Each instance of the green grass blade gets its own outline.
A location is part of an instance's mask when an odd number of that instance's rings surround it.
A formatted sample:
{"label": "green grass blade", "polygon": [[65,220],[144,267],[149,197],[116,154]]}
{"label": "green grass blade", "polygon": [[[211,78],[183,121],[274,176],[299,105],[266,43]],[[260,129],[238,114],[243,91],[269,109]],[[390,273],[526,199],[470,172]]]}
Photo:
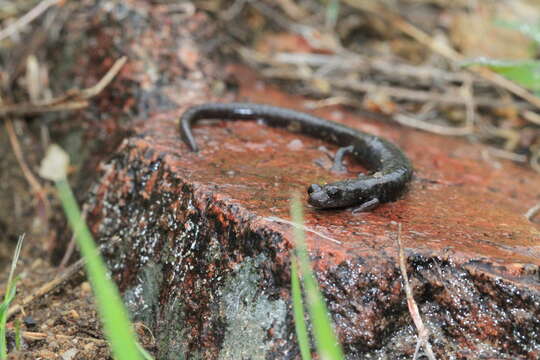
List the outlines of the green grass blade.
{"label": "green grass blade", "polygon": [[14,297],[14,291],[16,287],[13,285],[13,296],[4,296],[4,300],[0,306],[0,359],[4,360],[7,359],[7,342],[6,338],[7,328],[6,330],[7,322],[7,314],[10,303]]}
{"label": "green grass blade", "polygon": [[305,242],[305,237],[302,226],[303,222],[303,211],[298,197],[295,197],[291,204],[291,211],[293,221],[296,225],[294,229],[294,236],[297,254],[301,271],[304,279],[304,288],[306,293],[308,308],[313,325],[313,331],[318,353],[321,359],[328,360],[340,360],[344,359],[343,351],[333,330],[331,320],[323,297],[321,293],[316,279],[312,270]]}
{"label": "green grass blade", "polygon": [[11,292],[9,290],[11,285],[13,284],[13,277],[14,275],[17,262],[20,256],[21,248],[22,250],[22,245],[24,240],[25,234],[24,234],[19,237],[14,253],[13,259],[11,264],[10,271],[7,284],[7,289],[6,294]]}
{"label": "green grass blade", "polygon": [[328,0],[327,3],[325,15],[325,23],[326,27],[330,29],[334,29],[336,25],[339,16],[340,8],[340,0]]}
{"label": "green grass blade", "polygon": [[4,303],[2,303],[0,307],[0,359],[5,360],[3,359],[7,359],[7,345],[6,336],[7,312],[8,304]]}
{"label": "green grass blade", "polygon": [[305,360],[311,360],[311,352],[309,339],[306,322],[304,314],[304,308],[299,278],[297,261],[295,256],[291,256],[291,289],[293,305],[293,311],[296,333],[302,359]]}
{"label": "green grass blade", "polygon": [[9,307],[11,303],[15,297],[16,293],[16,284],[19,278],[14,278],[14,275],[17,262],[19,258],[24,238],[24,234],[19,237],[13,257],[6,287],[6,291],[2,302],[0,305],[0,359],[7,359],[7,346],[6,335],[7,315]]}
{"label": "green grass blade", "polygon": [[85,260],[85,267],[96,298],[98,310],[102,320],[105,334],[109,342],[114,358],[118,360],[143,360],[141,353],[138,349],[135,335],[127,313],[117,288],[108,275],[107,269],[103,260],[99,253],[91,234],[81,214],[70,187],[66,180],[56,180],[56,185],[61,202],[69,222],[73,230],[82,255]]}
{"label": "green grass blade", "polygon": [[482,58],[464,62],[460,65],[465,66],[470,66],[477,65],[484,66],[492,70],[526,88],[536,93],[540,91],[540,62],[532,60],[516,61],[507,61]]}

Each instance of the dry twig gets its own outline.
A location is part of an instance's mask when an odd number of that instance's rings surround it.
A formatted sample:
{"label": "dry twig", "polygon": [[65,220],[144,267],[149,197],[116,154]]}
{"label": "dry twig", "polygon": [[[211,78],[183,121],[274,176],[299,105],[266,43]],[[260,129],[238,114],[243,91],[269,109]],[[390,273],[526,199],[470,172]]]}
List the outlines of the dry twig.
{"label": "dry twig", "polygon": [[490,155],[494,156],[498,158],[509,160],[520,163],[524,163],[527,162],[527,156],[525,155],[519,154],[509,151],[492,147],[488,147],[486,153],[486,155]]}
{"label": "dry twig", "polygon": [[[63,269],[67,264],[69,261],[75,249],[76,242],[75,233],[73,233],[59,266],[59,269]],[[88,208],[86,204],[84,204],[82,208],[82,211],[81,216],[82,220],[86,222],[87,218]]]}
{"label": "dry twig", "polygon": [[440,125],[418,120],[418,119],[406,115],[400,114],[395,114],[392,118],[397,122],[403,125],[426,131],[437,134],[441,135],[452,136],[462,136],[469,135],[473,133],[473,127],[468,125],[459,128]]}
{"label": "dry twig", "polygon": [[127,60],[127,56],[123,56],[115,61],[115,62],[105,75],[98,81],[98,83],[91,87],[80,91],[80,98],[86,100],[87,100],[97,95],[110,83],[123,67]]}
{"label": "dry twig", "polygon": [[288,220],[277,217],[271,216],[269,217],[265,217],[264,220],[270,221],[272,222],[281,223],[301,228],[304,232],[312,233],[324,239],[340,245],[342,244],[342,242],[336,239],[327,236],[308,227],[304,225],[299,225],[295,223]]}
{"label": "dry twig", "polygon": [[537,204],[529,209],[525,214],[525,216],[530,222],[540,211],[540,203]]}
{"label": "dry twig", "polygon": [[[284,53],[271,56],[256,52],[246,48],[239,48],[238,53],[249,63],[260,65],[266,65],[271,67],[261,71],[264,76],[289,80],[298,80],[311,81],[316,78],[321,79],[336,88],[350,90],[365,93],[382,93],[393,98],[418,102],[432,102],[444,104],[463,105],[468,109],[468,118],[472,118],[470,112],[477,106],[494,108],[507,107],[507,103],[499,101],[494,101],[492,97],[476,97],[472,99],[471,89],[465,95],[460,87],[450,86],[446,93],[436,93],[432,91],[420,90],[402,87],[378,84],[349,77],[345,78],[341,76],[331,76],[321,71],[314,71],[306,65],[323,67],[327,70],[333,66],[341,70],[359,70],[366,67],[365,62],[361,57],[344,58],[340,55],[300,54],[294,56]],[[412,76],[419,80],[423,80],[440,76],[448,81],[472,82],[471,78],[466,74],[455,74],[433,69],[429,67],[421,68],[416,72],[412,66],[400,65],[395,65],[399,72],[390,75]],[[392,64],[387,62],[372,60],[376,68],[390,71]],[[528,103],[522,103],[515,106],[522,108],[527,108]],[[292,67],[283,65],[294,65]]]}
{"label": "dry twig", "polygon": [[10,105],[0,105],[0,117],[7,116],[22,116],[35,115],[43,113],[54,112],[59,111],[78,110],[87,107],[89,103],[85,100],[81,101],[70,101],[62,102],[59,104],[48,104],[38,105],[30,103],[22,103]]}
{"label": "dry twig", "polygon": [[32,192],[39,198],[42,203],[44,207],[45,213],[45,217],[48,217],[50,210],[50,204],[46,194],[46,192],[37,178],[32,172],[30,168],[26,162],[19,142],[16,135],[12,120],[8,118],[5,121],[5,126],[11,146],[13,150],[18,163],[22,171],[25,178],[32,189]]}
{"label": "dry twig", "polygon": [[50,7],[58,4],[64,0],[43,0],[33,8],[24,15],[4,29],[0,31],[0,41],[8,37],[15,35],[22,28],[27,25],[38,17],[43,13]]}
{"label": "dry twig", "polygon": [[26,115],[44,112],[79,109],[88,105],[87,100],[99,94],[112,80],[118,73],[126,61],[127,57],[122,57],[116,61],[106,74],[100,80],[97,84],[89,88],[81,90],[72,90],[61,96],[53,99],[45,103],[39,104],[30,103],[26,104],[4,105],[0,103],[0,117],[3,117],[5,121],[5,127],[12,147],[17,160],[26,180],[32,189],[33,193],[37,195],[44,207],[45,213],[45,217],[48,217],[51,207],[45,190],[24,159],[23,151],[17,138],[10,115]]}
{"label": "dry twig", "polygon": [[537,146],[533,146],[531,150],[532,153],[530,157],[529,163],[532,168],[536,171],[540,173],[540,148]]}
{"label": "dry twig", "polygon": [[369,73],[374,70],[378,71],[394,78],[397,76],[413,78],[419,81],[431,80],[436,79],[440,81],[457,82],[463,82],[470,81],[471,77],[466,72],[460,72],[454,73],[430,66],[412,65],[397,63],[375,58],[371,58],[352,52],[332,54],[292,53],[281,52],[272,56],[271,59],[275,64],[288,65],[307,65],[317,67],[323,67],[327,69],[352,71]]}
{"label": "dry twig", "polygon": [[523,111],[523,113],[522,114],[525,119],[532,123],[537,124],[535,125],[540,125],[540,116],[539,114],[532,111]]}
{"label": "dry twig", "polygon": [[[415,90],[407,88],[384,85],[380,85],[375,83],[365,81],[361,81],[351,78],[345,78],[334,80],[330,79],[329,82],[333,85],[339,88],[345,88],[356,91],[370,93],[377,93],[379,92],[391,97],[401,99],[410,100],[418,102],[432,102],[448,104],[465,105],[469,102],[469,99],[455,94],[460,92],[456,89],[451,89],[444,94],[429,91]],[[489,105],[494,103],[493,99],[489,99],[479,99],[475,102]]]}
{"label": "dry twig", "polygon": [[97,95],[110,83],[119,72],[128,59],[124,56],[117,60],[104,76],[92,87],[81,90],[77,89],[70,90],[64,94],[42,103],[23,103],[8,105],[0,105],[0,117],[11,115],[22,116],[50,112],[81,109],[89,105],[88,100]]}
{"label": "dry twig", "polygon": [[80,259],[69,267],[63,272],[52,280],[43,285],[36,290],[31,294],[26,297],[18,304],[11,307],[8,311],[8,318],[20,312],[24,307],[50,293],[56,289],[61,285],[73,277],[83,269],[84,260]]}
{"label": "dry twig", "polygon": [[404,252],[401,241],[401,236],[402,224],[399,222],[398,227],[397,241],[399,250],[399,265],[403,280],[404,288],[406,293],[408,308],[418,333],[418,341],[413,359],[416,359],[418,354],[419,349],[423,346],[427,357],[431,360],[436,360],[429,342],[429,331],[425,326],[421,318],[419,310],[413,296],[413,292],[408,279]]}
{"label": "dry twig", "polygon": [[86,337],[74,336],[59,334],[54,334],[39,332],[22,331],[21,334],[24,339],[28,341],[47,340],[68,340],[81,342],[86,342],[93,343],[101,345],[107,345],[107,341],[103,339],[99,339],[91,337]]}

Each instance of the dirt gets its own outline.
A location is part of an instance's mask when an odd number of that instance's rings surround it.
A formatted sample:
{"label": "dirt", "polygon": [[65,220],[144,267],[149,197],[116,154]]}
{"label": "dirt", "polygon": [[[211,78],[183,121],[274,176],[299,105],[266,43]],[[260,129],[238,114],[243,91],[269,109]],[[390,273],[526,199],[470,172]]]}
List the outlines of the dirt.
{"label": "dirt", "polygon": [[[76,272],[70,279],[22,309],[20,313],[12,317],[8,327],[9,331],[8,346],[10,350],[10,359],[60,359],[101,360],[110,358],[110,353],[102,332],[99,318],[96,312],[92,291],[82,270]],[[38,291],[40,287],[47,284],[64,270],[52,266],[46,261],[38,259],[30,263],[23,252],[19,267],[18,298],[21,299]],[[135,323],[135,327],[139,336],[141,343],[150,353],[155,347],[155,342],[149,330],[142,323]],[[19,321],[21,338],[20,351],[15,350],[15,321]]]}
{"label": "dirt", "polygon": [[[10,330],[14,332],[15,319],[21,323],[21,351],[14,351],[14,333],[11,334],[9,345],[12,351],[9,356],[14,359],[61,359],[65,357],[73,359],[105,359],[109,355],[107,347],[102,335],[94,304],[91,290],[87,282],[82,281],[84,277],[81,272],[70,282],[64,284],[46,296],[26,307],[9,323]],[[29,263],[23,251],[21,262],[18,267],[21,279],[18,285],[18,298],[22,298],[32,293],[55,277],[59,273],[59,269],[50,265],[47,261],[39,259]],[[75,356],[69,357],[69,353]]]}

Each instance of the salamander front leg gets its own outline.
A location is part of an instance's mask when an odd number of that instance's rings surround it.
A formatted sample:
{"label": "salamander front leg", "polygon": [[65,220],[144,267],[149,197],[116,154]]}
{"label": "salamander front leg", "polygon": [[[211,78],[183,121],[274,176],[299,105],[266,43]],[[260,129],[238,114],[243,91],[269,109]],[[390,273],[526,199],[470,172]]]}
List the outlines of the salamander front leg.
{"label": "salamander front leg", "polygon": [[355,214],[357,213],[370,211],[376,208],[380,203],[379,199],[378,198],[374,198],[372,199],[367,201],[363,203],[359,206],[352,209],[352,213]]}
{"label": "salamander front leg", "polygon": [[349,145],[351,146],[343,147],[339,148],[336,152],[335,156],[334,157],[334,162],[332,168],[331,166],[331,171],[335,173],[343,173],[347,172],[347,168],[343,165],[343,159],[346,154],[352,152],[354,149],[354,145]]}

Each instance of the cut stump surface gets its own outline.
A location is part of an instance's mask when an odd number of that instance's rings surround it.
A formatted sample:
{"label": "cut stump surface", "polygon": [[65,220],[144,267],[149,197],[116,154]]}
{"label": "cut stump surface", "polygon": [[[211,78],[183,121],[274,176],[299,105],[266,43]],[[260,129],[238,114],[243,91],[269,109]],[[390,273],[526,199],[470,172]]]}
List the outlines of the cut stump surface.
{"label": "cut stump surface", "polygon": [[[155,115],[146,120],[136,135],[126,141],[107,165],[100,185],[95,188],[94,229],[106,247],[135,314],[153,324],[158,336],[170,343],[161,355],[168,356],[176,352],[200,352],[209,358],[239,358],[243,354],[259,354],[276,358],[296,351],[292,336],[289,291],[289,251],[292,245],[288,200],[295,191],[304,194],[308,184],[340,178],[321,165],[330,162],[327,154],[319,147],[336,148],[322,141],[251,122],[198,124],[194,132],[202,151],[193,154],[180,139],[176,121],[184,109]],[[432,341],[437,352],[475,353],[480,347],[485,354],[538,354],[540,284],[537,277],[540,263],[539,226],[526,220],[523,213],[539,199],[538,175],[509,163],[485,158],[482,148],[459,141],[370,121],[337,109],[316,112],[317,115],[388,138],[404,149],[414,162],[415,176],[408,192],[398,201],[382,205],[370,213],[353,214],[350,210],[316,210],[306,205],[305,220],[308,242],[322,288],[347,353],[358,356],[373,351],[410,353],[414,348],[414,331],[407,309],[398,268],[396,236],[398,222],[403,224],[402,237],[417,302],[433,334]],[[232,70],[242,80],[240,99],[302,109],[303,100],[282,94],[259,81],[248,71],[236,68]],[[350,162],[348,178],[362,169]]]}

